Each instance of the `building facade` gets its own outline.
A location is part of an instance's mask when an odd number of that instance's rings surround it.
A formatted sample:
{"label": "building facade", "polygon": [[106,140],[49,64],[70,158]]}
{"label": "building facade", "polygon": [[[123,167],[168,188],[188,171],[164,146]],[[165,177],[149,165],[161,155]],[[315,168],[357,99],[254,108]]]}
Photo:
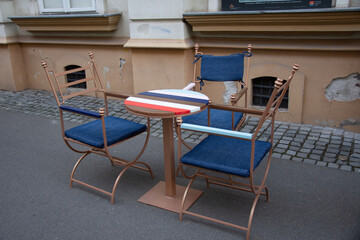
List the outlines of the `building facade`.
{"label": "building facade", "polygon": [[[196,0],[82,0],[0,0],[0,40],[1,68],[0,89],[19,91],[28,88],[50,90],[40,62],[46,59],[50,67],[60,71],[72,65],[81,66],[88,62],[88,52],[93,52],[107,89],[130,94],[152,89],[171,88],[183,88],[192,80],[194,45],[198,42],[202,52],[206,54],[221,55],[241,52],[247,49],[248,44],[252,44],[252,54],[249,81],[248,103],[254,108],[261,108],[261,99],[266,99],[266,91],[267,82],[278,77],[286,78],[291,70],[292,65],[296,63],[301,66],[290,88],[287,105],[278,113],[277,120],[341,128],[360,133],[360,0],[337,0],[330,2],[323,1],[328,7],[316,7],[319,1],[307,1],[308,6],[294,8],[281,5],[276,9],[249,9],[236,6],[242,1]],[[226,103],[237,86],[230,84],[220,84],[213,87],[204,86],[202,91],[211,97],[213,102]]]}

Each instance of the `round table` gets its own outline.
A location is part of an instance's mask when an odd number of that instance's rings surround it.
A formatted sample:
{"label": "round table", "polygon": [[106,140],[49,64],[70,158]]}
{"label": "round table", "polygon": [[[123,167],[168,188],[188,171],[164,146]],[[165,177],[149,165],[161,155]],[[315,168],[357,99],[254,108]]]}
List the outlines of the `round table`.
{"label": "round table", "polygon": [[[138,201],[144,203],[179,213],[181,201],[185,186],[176,185],[175,176],[174,144],[173,123],[173,118],[195,114],[207,108],[209,103],[209,98],[204,94],[192,91],[175,89],[162,89],[143,92],[127,98],[124,103],[126,109],[131,113],[145,117],[158,118],[162,118],[163,134],[164,164],[165,172],[165,182],[161,181],[149,191],[141,197]],[[202,191],[191,189],[189,200],[185,205],[187,209],[202,193]]]}

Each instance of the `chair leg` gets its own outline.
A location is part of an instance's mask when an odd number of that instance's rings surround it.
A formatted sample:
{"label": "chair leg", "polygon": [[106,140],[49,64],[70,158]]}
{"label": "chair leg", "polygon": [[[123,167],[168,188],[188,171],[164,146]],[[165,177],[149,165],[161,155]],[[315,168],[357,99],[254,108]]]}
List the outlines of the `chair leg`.
{"label": "chair leg", "polygon": [[[116,189],[121,177],[122,177],[126,170],[130,168],[130,167],[134,167],[141,170],[147,171],[150,173],[150,177],[153,178],[154,178],[153,173],[149,165],[143,162],[138,162],[137,160],[141,157],[145,150],[148,143],[149,137],[149,130],[144,144],[139,154],[133,160],[129,162],[125,161],[122,162],[124,163],[118,165],[122,165],[124,164],[125,167],[120,173],[115,181],[111,194],[111,204],[114,204],[114,200]],[[112,162],[116,162],[115,157],[111,156],[108,150],[105,151],[105,152],[107,156],[110,160]],[[139,164],[145,166],[145,168],[138,166]]]}
{"label": "chair leg", "polygon": [[[153,173],[149,165],[143,162],[138,162],[137,160],[141,157],[145,150],[149,141],[150,133],[148,129],[146,139],[142,148],[138,155],[131,161],[129,161],[119,158],[115,157],[111,155],[108,148],[105,148],[104,156],[108,157],[112,163],[114,163],[120,166],[126,166],[130,165],[135,168],[150,172],[151,178],[153,178]],[[142,165],[146,167],[144,167],[136,166],[138,165]]]}
{"label": "chair leg", "polygon": [[181,175],[179,175],[180,171],[180,165],[178,165],[176,171],[176,175],[177,177]]}
{"label": "chair leg", "polygon": [[[82,185],[103,193],[111,197],[111,203],[114,204],[114,200],[116,189],[121,177],[122,177],[126,170],[132,167],[145,171],[149,172],[151,178],[155,178],[154,177],[153,173],[149,165],[143,162],[137,162],[137,161],[145,151],[149,138],[149,130],[144,144],[141,150],[137,156],[131,161],[124,160],[120,158],[115,157],[110,154],[108,147],[105,147],[105,151],[95,149],[91,149],[85,152],[78,160],[73,168],[70,178],[70,187],[72,187],[74,181]],[[73,178],[76,170],[80,163],[86,156],[90,154],[90,153],[94,153],[98,155],[104,156],[108,158],[113,166],[115,162],[115,164],[120,166],[124,166],[124,168],[119,174],[115,182],[113,187],[112,192],[109,192],[91,185]],[[68,145],[72,150],[73,148],[69,144]],[[137,165],[143,165],[143,167]],[[81,152],[76,150],[75,150],[77,152]]]}
{"label": "chair leg", "polygon": [[123,169],[118,176],[114,184],[111,195],[111,204],[114,204],[114,198],[117,187],[118,184],[120,179],[128,168],[129,168],[133,165],[129,165]]}
{"label": "chair leg", "polygon": [[113,160],[109,158],[112,168],[114,165],[114,164]]}
{"label": "chair leg", "polygon": [[256,196],[253,202],[252,208],[251,209],[249,218],[247,231],[246,238],[248,240],[249,240],[251,227],[252,222],[255,209],[257,203],[261,194],[261,192],[259,192]]}
{"label": "chair leg", "polygon": [[231,183],[232,186],[233,184],[233,179],[232,175],[229,174],[229,179]]}
{"label": "chair leg", "polygon": [[187,195],[192,184],[197,176],[198,175],[195,175],[201,171],[199,170],[198,169],[197,173],[192,177],[187,186],[184,192],[184,193],[181,204],[179,216],[179,220],[182,221],[184,210],[185,203]]}
{"label": "chair leg", "polygon": [[269,192],[267,187],[265,185],[264,189],[265,189],[266,198],[266,202],[270,201],[269,200]]}
{"label": "chair leg", "polygon": [[190,146],[181,138],[181,143],[186,147],[191,150],[193,148]]}
{"label": "chair leg", "polygon": [[207,187],[209,190],[210,186],[210,182],[208,178],[205,178]]}
{"label": "chair leg", "polygon": [[[216,219],[214,218],[206,217],[206,216],[191,212],[187,210],[184,210],[185,201],[190,188],[194,181],[197,176],[205,177],[203,176],[197,174],[201,174],[199,169],[194,176],[191,179],[188,184],[186,188],[182,199],[180,211],[179,216],[179,220],[182,221],[183,217],[184,214],[188,214],[197,217],[207,220],[226,225],[227,226],[233,227],[241,230],[246,231],[246,239],[249,240],[252,222],[254,215],[255,209],[260,196],[262,195],[266,195],[266,201],[268,201],[268,190],[266,186],[262,185],[259,188],[253,201],[253,202],[250,213],[247,227],[245,227]],[[208,178],[204,177],[206,178],[207,183],[208,185]],[[227,186],[232,187],[231,185],[227,185]]]}
{"label": "chair leg", "polygon": [[[147,171],[150,173],[150,176],[153,180],[154,176],[152,170],[149,165],[143,162],[136,162],[132,165],[131,166],[142,170]],[[144,168],[141,167],[135,166],[139,164],[143,165],[146,167]]]}
{"label": "chair leg", "polygon": [[[154,178],[153,173],[150,167],[146,163],[140,162],[135,162],[137,163],[130,164],[123,169],[118,176],[114,184],[111,195],[111,204],[114,204],[114,200],[116,189],[121,177],[122,177],[126,170],[130,168],[130,167],[134,167],[135,164],[140,164],[138,163],[145,165],[147,167],[148,171],[149,172],[152,179]],[[140,168],[143,170],[145,169]]]}
{"label": "chair leg", "polygon": [[235,126],[234,130],[238,131],[241,126],[242,126],[246,119],[246,114],[244,114],[242,118],[237,125],[238,126]]}
{"label": "chair leg", "polygon": [[76,170],[80,163],[85,157],[91,153],[92,152],[88,151],[86,153],[81,156],[74,166],[72,172],[71,171],[70,182],[70,187],[72,187],[72,185],[74,178],[73,179]]}
{"label": "chair leg", "polygon": [[[91,151],[87,151],[86,153],[81,156],[74,166],[70,177],[70,187],[74,186],[73,185],[73,182],[76,182],[82,185],[90,188],[103,193],[110,196],[111,198],[111,203],[114,204],[114,198],[116,190],[118,184],[120,179],[128,168],[133,167],[135,167],[142,170],[148,171],[150,174],[151,178],[154,178],[153,173],[149,165],[143,162],[131,162],[121,171],[116,180],[113,187],[112,192],[108,192],[104,190],[78,180],[74,178],[75,173],[81,161],[92,152]],[[146,168],[139,167],[137,166],[133,166],[136,164],[141,164],[145,166]],[[114,161],[111,159],[110,157],[110,161]]]}

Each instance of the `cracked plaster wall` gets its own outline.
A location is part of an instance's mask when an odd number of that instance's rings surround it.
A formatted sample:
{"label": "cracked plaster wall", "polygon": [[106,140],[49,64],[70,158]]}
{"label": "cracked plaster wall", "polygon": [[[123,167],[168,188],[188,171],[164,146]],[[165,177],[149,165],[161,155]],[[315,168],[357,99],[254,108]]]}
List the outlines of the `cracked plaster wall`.
{"label": "cracked plaster wall", "polygon": [[[341,77],[333,79],[330,84],[326,87],[325,96],[329,102],[336,101],[345,103],[346,102],[352,102],[360,98],[360,73],[353,73],[345,77]],[[360,126],[360,115],[358,118],[354,117],[345,119],[340,122],[339,125],[340,128],[355,126]]]}
{"label": "cracked plaster wall", "polygon": [[334,101],[349,102],[354,101],[358,99],[360,99],[360,74],[358,73],[353,73],[346,77],[341,77],[333,79],[330,84],[326,87],[325,94],[325,96],[330,102],[336,100]]}
{"label": "cracked plaster wall", "polygon": [[238,90],[236,85],[235,82],[231,81],[226,81],[225,83],[224,81],[225,88],[225,92],[223,94],[223,100],[225,104],[228,104],[230,102],[231,96],[232,95],[236,93],[237,93]]}

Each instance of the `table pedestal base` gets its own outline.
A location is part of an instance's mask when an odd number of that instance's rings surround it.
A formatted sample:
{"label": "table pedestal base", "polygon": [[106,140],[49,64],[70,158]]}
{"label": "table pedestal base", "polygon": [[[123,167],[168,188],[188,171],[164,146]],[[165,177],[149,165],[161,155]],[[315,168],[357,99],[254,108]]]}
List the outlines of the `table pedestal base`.
{"label": "table pedestal base", "polygon": [[[161,181],[141,197],[137,201],[143,203],[153,206],[178,213],[180,212],[181,203],[184,191],[185,191],[186,187],[178,185],[176,185],[176,195],[173,197],[169,197],[165,195],[165,181]],[[185,204],[185,211],[199,198],[203,191],[198,190],[190,188]]]}

